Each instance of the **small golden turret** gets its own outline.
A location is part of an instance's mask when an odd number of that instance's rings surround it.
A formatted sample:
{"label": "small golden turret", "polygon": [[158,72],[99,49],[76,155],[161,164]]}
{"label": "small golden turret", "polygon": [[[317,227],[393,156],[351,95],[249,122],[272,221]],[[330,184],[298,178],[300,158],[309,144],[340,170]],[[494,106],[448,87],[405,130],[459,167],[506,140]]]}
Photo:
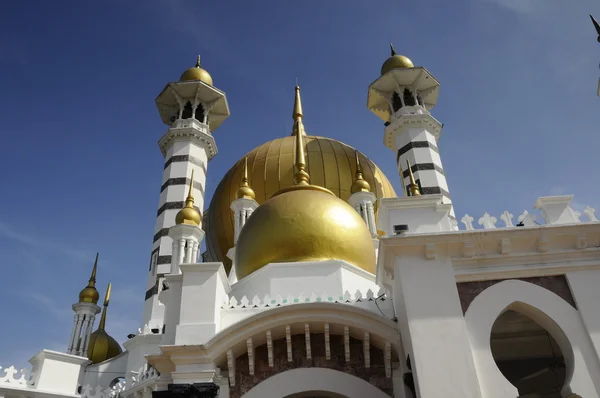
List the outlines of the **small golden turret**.
{"label": "small golden turret", "polygon": [[406,187],[408,196],[421,196],[420,190],[418,185],[416,183],[411,167],[409,160],[407,158],[407,166],[409,173],[410,184]]}
{"label": "small golden turret", "polygon": [[96,280],[96,274],[97,270],[98,258],[99,254],[97,253],[90,278],[88,284],[79,294],[79,303],[90,303],[97,304],[99,298],[99,294],[95,286]]}
{"label": "small golden turret", "polygon": [[248,169],[247,156],[244,160],[244,164],[243,175],[240,187],[237,191],[236,196],[239,200],[241,198],[250,199],[255,199],[255,193],[252,189],[249,184],[248,175]]}
{"label": "small golden turret", "polygon": [[99,325],[97,330],[91,334],[88,347],[88,357],[94,364],[102,362],[115,357],[123,352],[118,342],[105,331],[106,323],[107,310],[109,303],[111,291],[111,284],[109,283],[106,292],[103,309]]}
{"label": "small golden turret", "polygon": [[180,81],[201,81],[211,86],[213,85],[213,80],[211,76],[205,69],[201,68],[200,63],[200,56],[198,55],[196,66],[192,68],[187,69],[180,77]]}
{"label": "small golden turret", "polygon": [[175,220],[177,225],[182,224],[186,224],[191,225],[200,226],[202,218],[198,210],[194,206],[193,188],[194,180],[194,170],[192,170],[190,181],[190,185],[188,194],[185,205],[177,214]]}
{"label": "small golden turret", "polygon": [[381,68],[381,76],[388,72],[394,69],[399,69],[414,68],[414,65],[411,60],[407,57],[396,53],[392,44],[390,43],[391,56],[385,61]]}
{"label": "small golden turret", "polygon": [[363,178],[363,172],[362,167],[359,160],[358,151],[355,151],[356,173],[354,182],[351,187],[351,193],[364,192],[370,192],[370,186],[368,182]]}

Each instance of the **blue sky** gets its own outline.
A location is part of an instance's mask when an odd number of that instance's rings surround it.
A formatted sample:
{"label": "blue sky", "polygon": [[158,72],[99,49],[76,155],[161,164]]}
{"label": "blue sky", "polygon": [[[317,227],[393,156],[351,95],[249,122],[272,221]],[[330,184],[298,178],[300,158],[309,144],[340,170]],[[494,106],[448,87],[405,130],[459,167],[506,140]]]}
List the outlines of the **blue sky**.
{"label": "blue sky", "polygon": [[391,40],[398,51],[426,68],[441,82],[440,98],[432,114],[445,125],[439,147],[458,217],[468,213],[477,218],[485,212],[498,216],[506,209],[516,215],[531,207],[538,196],[575,194],[577,208],[587,205],[600,209],[598,167],[600,100],[596,95],[600,50],[588,14],[600,15],[599,1],[521,0],[430,0],[426,1],[370,0],[223,2],[163,0],[82,2],[76,1],[51,1],[8,2],[0,18],[0,110],[4,141],[0,165],[4,175],[0,214],[0,247],[4,286],[0,291],[1,315],[6,324],[0,344],[0,366],[29,366],[26,361],[41,348],[65,350],[72,323],[71,306],[86,283],[96,251],[100,252],[98,284],[102,292],[109,280],[113,282],[113,298],[108,317],[108,331],[121,341],[139,328],[163,164],[157,141],[165,131],[153,101],[167,82],[174,80],[202,54],[203,66],[212,73],[215,85],[227,93],[232,115],[215,134],[220,153],[208,166],[207,201],[227,169],[248,151],[266,141],[289,134],[295,78],[302,87],[305,122],[309,134],[329,136],[360,149],[383,169],[399,192],[394,153],[383,147],[383,124],[366,109],[367,86],[376,79]]}

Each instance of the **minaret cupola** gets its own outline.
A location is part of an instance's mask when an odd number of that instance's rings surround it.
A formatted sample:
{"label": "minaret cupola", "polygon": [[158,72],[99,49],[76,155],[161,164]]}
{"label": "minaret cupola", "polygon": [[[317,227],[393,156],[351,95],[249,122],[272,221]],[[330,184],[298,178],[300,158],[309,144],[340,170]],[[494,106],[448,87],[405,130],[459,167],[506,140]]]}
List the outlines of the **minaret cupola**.
{"label": "minaret cupola", "polygon": [[180,82],[189,81],[200,81],[205,83],[211,86],[213,85],[213,80],[209,72],[202,68],[200,62],[200,56],[198,56],[196,66],[188,69],[184,71],[180,78]]}

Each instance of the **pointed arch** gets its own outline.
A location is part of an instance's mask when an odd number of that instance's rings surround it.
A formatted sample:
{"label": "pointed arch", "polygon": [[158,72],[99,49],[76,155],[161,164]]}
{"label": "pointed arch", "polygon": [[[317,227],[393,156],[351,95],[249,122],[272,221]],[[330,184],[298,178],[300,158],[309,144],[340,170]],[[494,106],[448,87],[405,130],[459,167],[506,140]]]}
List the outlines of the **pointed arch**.
{"label": "pointed arch", "polygon": [[593,347],[577,310],[553,292],[528,282],[517,280],[507,280],[491,286],[478,295],[470,305],[465,314],[465,320],[472,346],[474,359],[484,398],[505,398],[518,396],[517,389],[502,375],[495,362],[491,351],[490,342],[491,330],[496,319],[507,310],[515,310],[532,319],[546,329],[558,343],[564,355],[567,371],[564,393],[572,391],[582,396],[600,396],[600,363],[594,353]]}
{"label": "pointed arch", "polygon": [[390,397],[376,387],[361,379],[355,376],[335,370],[322,368],[299,368],[280,373],[263,381],[242,396],[242,398],[277,398],[286,397],[291,395],[309,391],[315,391],[331,393],[343,396],[349,398],[361,398],[365,397],[376,398],[388,398]]}

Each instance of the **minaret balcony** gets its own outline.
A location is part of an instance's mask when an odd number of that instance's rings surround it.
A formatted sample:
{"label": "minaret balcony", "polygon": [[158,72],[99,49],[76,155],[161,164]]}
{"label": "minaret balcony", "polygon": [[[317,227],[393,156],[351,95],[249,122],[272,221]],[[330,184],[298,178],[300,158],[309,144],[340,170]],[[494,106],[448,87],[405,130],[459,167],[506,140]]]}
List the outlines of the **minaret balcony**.
{"label": "minaret balcony", "polygon": [[207,124],[201,122],[194,118],[189,118],[185,119],[179,119],[175,120],[170,129],[177,128],[193,128],[205,133],[209,133],[209,129]]}
{"label": "minaret balcony", "polygon": [[164,157],[169,149],[176,141],[190,141],[199,146],[203,147],[206,151],[208,160],[212,159],[217,153],[217,147],[214,138],[210,132],[208,125],[192,118],[175,120],[165,134],[159,141],[159,146]]}

